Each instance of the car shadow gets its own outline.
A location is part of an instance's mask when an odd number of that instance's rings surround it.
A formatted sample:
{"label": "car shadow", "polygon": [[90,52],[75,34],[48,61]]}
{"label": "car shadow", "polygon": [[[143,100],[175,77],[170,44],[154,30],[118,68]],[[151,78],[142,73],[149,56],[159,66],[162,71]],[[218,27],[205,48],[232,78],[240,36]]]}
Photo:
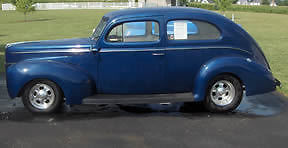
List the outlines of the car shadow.
{"label": "car shadow", "polygon": [[278,92],[266,93],[268,94],[259,95],[251,97],[244,97],[239,107],[235,111],[227,113],[211,113],[205,110],[202,103],[197,102],[185,103],[149,104],[118,105],[116,104],[88,105],[81,105],[69,106],[63,105],[61,110],[58,114],[42,115],[32,114],[25,109],[20,99],[14,101],[10,107],[10,111],[4,112],[0,112],[0,120],[5,120],[17,122],[47,122],[49,123],[65,121],[90,120],[110,118],[114,118],[129,117],[138,118],[158,116],[169,116],[173,117],[190,118],[207,118],[223,116],[227,117],[246,118],[265,117],[270,116],[274,116],[279,114],[285,110],[287,104],[286,97]]}

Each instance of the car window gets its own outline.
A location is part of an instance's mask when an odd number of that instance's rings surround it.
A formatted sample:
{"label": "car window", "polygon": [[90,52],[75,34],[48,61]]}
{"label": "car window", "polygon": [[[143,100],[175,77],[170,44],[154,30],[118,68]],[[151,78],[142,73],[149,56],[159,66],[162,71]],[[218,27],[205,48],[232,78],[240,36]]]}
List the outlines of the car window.
{"label": "car window", "polygon": [[152,35],[160,36],[159,35],[159,27],[158,23],[154,22],[152,22]]}
{"label": "car window", "polygon": [[95,29],[91,37],[93,39],[98,39],[100,36],[106,25],[108,18],[107,17],[103,17],[101,21]]}
{"label": "car window", "polygon": [[110,42],[142,42],[155,41],[159,40],[159,25],[157,22],[149,21],[145,21],[141,22],[129,22],[121,24],[115,27],[111,30],[106,38],[107,41]]}
{"label": "car window", "polygon": [[124,37],[135,36],[144,36],[145,34],[146,23],[144,22],[132,22],[130,23],[124,23],[123,25]]}
{"label": "car window", "polygon": [[221,35],[220,31],[213,25],[209,23],[201,21],[195,21],[197,20],[192,21],[188,20],[178,20],[174,21],[169,21],[167,24],[167,36],[169,40],[208,40],[219,39]]}
{"label": "car window", "polygon": [[122,35],[123,29],[122,25],[119,25],[117,26],[112,29],[107,37],[107,40],[110,42],[121,42],[123,41],[123,37]]}

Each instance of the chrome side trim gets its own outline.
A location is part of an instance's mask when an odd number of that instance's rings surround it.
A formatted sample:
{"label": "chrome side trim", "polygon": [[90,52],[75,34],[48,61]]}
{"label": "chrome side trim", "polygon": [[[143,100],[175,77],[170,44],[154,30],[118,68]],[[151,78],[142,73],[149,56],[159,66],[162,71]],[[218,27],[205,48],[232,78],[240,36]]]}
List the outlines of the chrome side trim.
{"label": "chrome side trim", "polygon": [[166,49],[133,49],[129,50],[125,49],[119,49],[121,50],[117,49],[102,49],[98,52],[104,52],[102,53],[111,52],[136,52],[151,51],[163,51]]}
{"label": "chrome side trim", "polygon": [[208,46],[206,47],[196,47],[192,48],[194,47],[190,48],[166,48],[166,50],[194,50],[209,49],[228,49],[239,50],[250,54],[252,53],[248,51],[240,48],[231,47],[227,46]]}
{"label": "chrome side trim", "polygon": [[[166,51],[177,50],[191,50],[208,49],[229,49],[238,50],[249,53],[251,52],[244,50],[240,48],[229,47],[221,46],[217,47],[217,46],[212,47],[206,46],[208,47],[200,47],[182,48],[171,48],[153,49],[117,49],[104,49],[104,48],[99,51],[99,52],[103,53],[112,52],[137,52],[154,51],[163,51],[168,50]],[[16,54],[20,54],[45,53],[74,53],[89,52],[92,50],[88,49],[82,49],[72,48],[74,49],[62,50],[64,49],[58,50],[53,50],[35,51],[26,51],[12,52],[10,53]]]}
{"label": "chrome side trim", "polygon": [[182,47],[178,48],[171,48],[155,49],[133,49],[129,50],[125,49],[102,49],[98,52],[106,53],[107,52],[135,52],[152,51],[163,51],[168,50],[166,51],[177,50],[191,50],[208,49],[229,49],[238,50],[249,53],[250,54],[252,53],[250,52],[240,48],[231,47],[223,46],[216,46],[212,47],[206,46],[208,47],[201,47],[181,48]]}
{"label": "chrome side trim", "polygon": [[58,50],[52,50],[36,51],[25,51],[21,52],[23,51],[17,52],[12,52],[10,53],[18,54],[22,54],[37,53],[77,53],[86,52],[90,52],[90,50],[88,49],[82,49],[72,48],[74,49],[62,50],[64,49]]}
{"label": "chrome side trim", "polygon": [[177,48],[166,48],[166,50],[190,50],[205,49],[214,49],[223,48],[221,49],[225,48],[224,49],[230,48],[228,49],[234,49],[234,47],[222,46],[203,46],[201,47],[193,47],[189,48],[185,47],[186,48],[181,47]]}

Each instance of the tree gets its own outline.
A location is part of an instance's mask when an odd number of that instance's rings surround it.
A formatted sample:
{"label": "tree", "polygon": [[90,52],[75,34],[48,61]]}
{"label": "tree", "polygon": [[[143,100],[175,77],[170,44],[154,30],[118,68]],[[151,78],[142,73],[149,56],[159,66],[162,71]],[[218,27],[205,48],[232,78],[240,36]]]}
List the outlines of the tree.
{"label": "tree", "polygon": [[232,4],[235,4],[239,1],[237,0],[231,0],[232,2]]}
{"label": "tree", "polygon": [[188,4],[188,0],[180,0],[179,3],[180,6],[187,6]]}
{"label": "tree", "polygon": [[270,0],[262,0],[261,4],[264,5],[269,5],[270,4]]}
{"label": "tree", "polygon": [[215,0],[215,3],[218,10],[221,10],[219,11],[223,14],[225,14],[225,12],[230,6],[231,8],[232,2],[232,0]]}
{"label": "tree", "polygon": [[34,2],[31,0],[12,0],[10,1],[15,1],[14,4],[15,2],[16,9],[17,11],[25,13],[24,14],[25,20],[26,22],[26,17],[27,13],[31,12],[35,10],[35,7],[33,6]]}
{"label": "tree", "polygon": [[16,0],[7,0],[14,5],[15,7],[16,5]]}
{"label": "tree", "polygon": [[0,4],[2,4],[8,1],[4,0],[0,0]]}
{"label": "tree", "polygon": [[276,4],[279,6],[288,6],[288,0],[276,0]]}
{"label": "tree", "polygon": [[275,0],[271,0],[271,2],[270,6],[276,6]]}

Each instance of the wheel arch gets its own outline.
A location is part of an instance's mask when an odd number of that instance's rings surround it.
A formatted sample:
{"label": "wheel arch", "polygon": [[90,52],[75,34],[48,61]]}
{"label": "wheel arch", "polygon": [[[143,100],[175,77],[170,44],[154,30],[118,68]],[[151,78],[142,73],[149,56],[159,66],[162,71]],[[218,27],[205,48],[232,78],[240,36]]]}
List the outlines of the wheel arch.
{"label": "wheel arch", "polygon": [[[219,75],[226,74],[231,75],[236,78],[241,82],[242,86],[245,85],[246,95],[251,95],[263,93],[275,90],[274,78],[270,72],[262,66],[253,61],[249,58],[243,57],[220,57],[211,60],[204,64],[199,71],[195,78],[193,92],[195,101],[200,101],[204,100],[209,82],[215,77]],[[261,82],[265,85],[258,85],[259,82]]]}
{"label": "wheel arch", "polygon": [[28,84],[36,80],[45,79],[53,82],[58,85],[58,86],[62,91],[66,99],[66,104],[81,104],[83,98],[89,96],[93,94],[95,90],[95,84],[94,80],[90,77],[88,73],[81,69],[75,66],[64,63],[52,61],[40,61],[34,62],[28,61],[24,61],[9,67],[6,72],[7,78],[7,84],[8,92],[11,98],[18,97],[22,95],[25,88]]}

